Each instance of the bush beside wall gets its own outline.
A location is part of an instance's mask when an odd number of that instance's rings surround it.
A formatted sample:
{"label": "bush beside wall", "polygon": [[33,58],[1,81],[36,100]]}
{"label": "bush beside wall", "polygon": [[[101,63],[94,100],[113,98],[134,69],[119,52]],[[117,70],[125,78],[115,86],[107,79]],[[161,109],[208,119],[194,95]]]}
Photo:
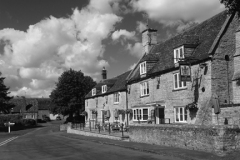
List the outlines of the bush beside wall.
{"label": "bush beside wall", "polygon": [[0,115],[0,126],[4,126],[4,123],[11,122],[11,123],[15,123],[17,125],[22,123],[22,116],[18,114],[10,114],[6,115]]}
{"label": "bush beside wall", "polygon": [[231,152],[236,150],[240,150],[240,128],[233,126],[213,126],[205,127],[207,126],[187,125],[159,125],[149,124],[145,125],[143,124],[141,125],[131,125],[129,132],[130,141],[145,143],[160,145],[166,146],[170,146],[189,149],[203,151],[216,153],[218,155],[225,155]]}

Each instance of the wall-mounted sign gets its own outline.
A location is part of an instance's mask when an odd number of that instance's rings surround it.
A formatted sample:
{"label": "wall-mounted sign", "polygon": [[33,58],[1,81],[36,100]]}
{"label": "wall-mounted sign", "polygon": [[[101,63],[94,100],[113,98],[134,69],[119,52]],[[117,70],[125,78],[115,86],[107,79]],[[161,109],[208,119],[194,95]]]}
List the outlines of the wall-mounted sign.
{"label": "wall-mounted sign", "polygon": [[188,63],[183,61],[179,61],[179,65],[180,75],[180,80],[183,81],[188,82],[186,81],[191,81],[191,67]]}

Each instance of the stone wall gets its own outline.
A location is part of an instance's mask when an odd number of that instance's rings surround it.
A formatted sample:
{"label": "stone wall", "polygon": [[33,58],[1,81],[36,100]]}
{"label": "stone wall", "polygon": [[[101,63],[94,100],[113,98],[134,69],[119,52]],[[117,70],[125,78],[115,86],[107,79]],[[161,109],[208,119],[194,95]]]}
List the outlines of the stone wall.
{"label": "stone wall", "polygon": [[118,122],[126,124],[127,122],[127,117],[124,115],[120,115],[118,119],[115,119],[114,115],[114,111],[117,109],[127,110],[126,109],[126,92],[124,91],[120,92],[116,92],[119,94],[119,103],[114,103],[114,94],[104,95],[106,96],[101,96],[85,100],[85,109],[88,113],[88,117],[87,120],[92,119],[92,114],[91,110],[93,109],[97,110],[97,122],[102,123],[102,117],[103,119],[102,111],[106,110],[110,110],[110,116],[109,121],[110,123],[118,121],[116,122]]}
{"label": "stone wall", "polygon": [[[184,107],[188,104],[196,101],[199,109],[197,113],[195,114],[188,112],[188,118],[187,122],[191,124],[203,124],[207,125],[211,124],[212,120],[211,109],[208,104],[210,100],[211,96],[211,60],[206,62],[207,67],[202,68],[198,65],[191,65],[192,82],[187,82],[187,88],[174,90],[173,74],[180,72],[176,67],[176,70],[171,72],[160,75],[156,77],[153,77],[143,81],[136,83],[130,85],[130,94],[128,94],[129,108],[133,108],[138,106],[141,108],[145,106],[151,108],[151,103],[156,102],[165,107],[165,118],[170,118],[170,123],[175,123],[174,111],[174,107]],[[149,84],[149,96],[140,97],[140,83],[148,80]],[[157,87],[159,77],[160,81],[159,90]]]}
{"label": "stone wall", "polygon": [[170,146],[182,148],[193,150],[197,150],[202,151],[215,153],[216,154],[222,156],[237,150],[240,150],[240,130],[238,127],[230,126],[211,126],[205,127],[207,126],[191,125],[153,125],[151,124],[145,125],[131,125],[129,132],[130,141],[137,142],[166,146]]}
{"label": "stone wall", "polygon": [[217,115],[213,113],[215,112],[213,111],[212,110],[213,121],[212,123],[216,125],[222,125],[226,124],[231,125],[238,125],[240,128],[240,106],[236,106],[238,107],[229,107],[221,108],[221,113]]}

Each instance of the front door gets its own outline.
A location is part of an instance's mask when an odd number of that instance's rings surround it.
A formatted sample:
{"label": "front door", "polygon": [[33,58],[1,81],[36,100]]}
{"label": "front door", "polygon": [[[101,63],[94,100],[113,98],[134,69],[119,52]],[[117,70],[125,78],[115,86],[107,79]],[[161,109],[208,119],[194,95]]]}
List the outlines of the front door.
{"label": "front door", "polygon": [[164,124],[165,122],[165,113],[164,108],[156,108],[156,124]]}

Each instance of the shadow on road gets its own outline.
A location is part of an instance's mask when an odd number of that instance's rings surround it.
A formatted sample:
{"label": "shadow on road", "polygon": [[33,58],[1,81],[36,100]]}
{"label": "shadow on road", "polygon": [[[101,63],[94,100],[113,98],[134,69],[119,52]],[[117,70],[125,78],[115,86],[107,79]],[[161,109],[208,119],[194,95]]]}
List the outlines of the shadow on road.
{"label": "shadow on road", "polygon": [[[11,132],[23,130],[27,130],[35,128],[37,128],[46,127],[40,124],[37,125],[33,126],[11,126]],[[2,126],[0,128],[0,133],[8,132],[8,127]]]}

